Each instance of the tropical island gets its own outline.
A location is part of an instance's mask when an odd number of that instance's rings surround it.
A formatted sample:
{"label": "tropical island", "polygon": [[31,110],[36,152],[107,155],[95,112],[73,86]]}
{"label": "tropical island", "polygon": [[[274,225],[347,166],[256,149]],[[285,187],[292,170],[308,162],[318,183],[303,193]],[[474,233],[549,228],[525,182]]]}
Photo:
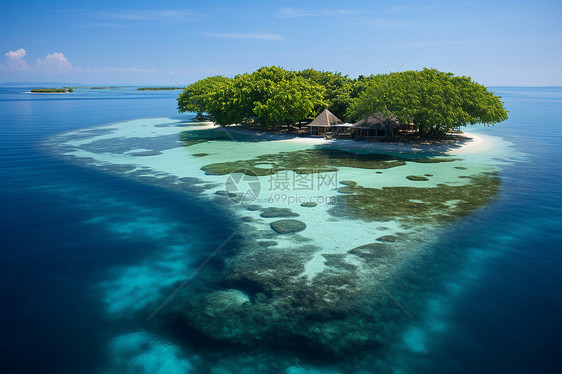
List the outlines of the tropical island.
{"label": "tropical island", "polygon": [[180,90],[183,88],[179,87],[141,87],[137,88],[137,91],[153,91],[170,90]]}
{"label": "tropical island", "polygon": [[64,87],[62,88],[45,88],[31,89],[30,92],[35,93],[70,93],[75,91],[72,87]]}
{"label": "tropical island", "polygon": [[[148,313],[151,324],[162,326],[173,336],[183,339],[186,331],[205,341],[231,348],[235,352],[275,352],[281,347],[303,359],[320,355],[351,366],[366,352],[376,355],[393,344],[425,306],[426,290],[432,290],[448,276],[442,265],[456,262],[461,254],[433,252],[430,245],[448,227],[485,208],[497,198],[501,185],[499,164],[510,152],[507,142],[484,135],[452,136],[447,135],[462,126],[479,123],[492,125],[508,118],[500,98],[472,79],[430,69],[349,78],[338,73],[309,70],[293,72],[274,66],[230,78],[214,76],[192,83],[178,97],[178,110],[210,119],[213,123],[181,118],[143,118],[87,129],[81,129],[57,135],[51,144],[67,160],[192,196],[227,218],[235,231],[217,253],[216,263],[200,271],[195,281],[177,291],[172,304],[159,307],[163,292],[137,293],[112,285],[108,291],[108,309],[114,311],[126,304],[128,313]],[[187,265],[146,270],[159,275],[158,286],[168,291],[185,280]],[[307,138],[296,135],[328,136],[373,140],[413,139],[409,142],[361,142]],[[184,257],[195,264],[204,263],[213,249],[197,250]],[[114,284],[134,284],[135,280],[124,274]],[[488,149],[473,146],[492,143]]]}
{"label": "tropical island", "polygon": [[[233,348],[233,352],[273,352],[284,346],[294,355],[331,357],[352,367],[365,351],[375,355],[392,345],[424,307],[425,291],[434,289],[447,275],[443,262],[458,263],[455,253],[432,252],[431,243],[451,225],[466,219],[495,200],[501,188],[498,165],[511,153],[507,142],[485,135],[453,136],[450,143],[448,133],[468,124],[483,123],[492,125],[508,117],[500,98],[469,78],[429,69],[351,79],[338,73],[309,70],[294,73],[278,67],[267,67],[231,78],[215,76],[191,84],[178,97],[178,109],[213,122],[174,118],[144,118],[60,134],[52,141],[62,158],[199,198],[209,207],[228,217],[236,231],[217,254],[216,263],[198,273],[196,282],[178,290],[173,302],[158,309],[162,292],[136,294],[114,285],[107,293],[112,312],[127,304],[127,313],[152,313],[148,319],[159,326],[170,326],[170,335],[183,339],[186,331],[207,342]],[[179,266],[177,273],[165,267],[157,283],[166,289],[185,280],[185,266]],[[335,138],[348,136],[354,140],[413,139],[409,142],[361,142],[300,137],[294,134],[321,136],[330,132]],[[184,257],[196,264],[205,262],[210,252],[198,249]],[[115,284],[130,284],[136,281],[125,274]]]}
{"label": "tropical island", "polygon": [[365,139],[393,139],[398,137],[439,138],[461,127],[478,123],[492,125],[506,120],[508,116],[500,97],[470,78],[425,68],[421,71],[410,71],[366,76],[362,75],[354,79],[338,73],[308,69],[300,71],[289,71],[277,66],[261,68],[251,73],[241,74],[231,78],[216,76],[206,78],[189,85],[177,99],[179,112],[196,112],[199,119],[209,119],[219,126],[245,125],[256,129],[308,133],[312,135],[360,138]]}

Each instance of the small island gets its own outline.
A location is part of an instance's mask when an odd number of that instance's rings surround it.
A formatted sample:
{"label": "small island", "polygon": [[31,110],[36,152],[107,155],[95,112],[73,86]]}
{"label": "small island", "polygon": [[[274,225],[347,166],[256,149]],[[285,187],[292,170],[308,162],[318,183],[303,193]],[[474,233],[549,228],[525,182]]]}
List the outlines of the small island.
{"label": "small island", "polygon": [[508,116],[500,97],[469,78],[426,68],[420,71],[410,71],[364,76],[353,79],[339,73],[313,70],[289,71],[277,66],[261,68],[251,73],[241,74],[231,78],[216,76],[206,78],[189,85],[177,99],[179,112],[193,112],[197,114],[196,118],[207,119],[221,126],[240,125],[261,130],[299,133],[304,135],[348,138],[367,140],[389,140],[442,138],[453,132],[459,132],[460,127],[477,124],[493,125],[506,120]]}
{"label": "small island", "polygon": [[31,89],[30,92],[35,93],[70,93],[75,91],[72,87],[64,87],[62,88],[45,88]]}
{"label": "small island", "polygon": [[[230,78],[213,76],[191,84],[178,97],[179,110],[207,117],[211,122],[162,117],[130,120],[58,135],[55,143],[63,157],[97,169],[194,196],[240,227],[230,248],[220,253],[220,267],[199,279],[198,286],[179,290],[175,306],[153,316],[156,324],[174,320],[182,329],[168,332],[181,339],[184,331],[193,331],[202,339],[238,348],[271,350],[294,345],[302,352],[323,352],[339,360],[356,359],[354,353],[392,346],[411,318],[394,300],[421,300],[419,288],[434,280],[430,266],[439,274],[443,261],[456,261],[458,256],[424,251],[442,234],[499,198],[502,187],[498,163],[510,157],[510,146],[496,138],[479,134],[449,135],[461,126],[479,123],[494,124],[508,117],[500,98],[472,80],[431,69],[415,72],[403,72],[351,79],[341,74],[311,70],[297,72],[275,67],[268,67]],[[155,303],[144,294],[131,296],[127,304],[147,308]],[[183,266],[176,276],[166,268],[161,274],[173,284],[186,278]],[[424,306],[411,303],[407,310],[419,310]],[[130,291],[117,287],[117,298]],[[119,278],[119,284],[128,284],[128,278]],[[409,278],[405,288],[405,271]]]}
{"label": "small island", "polygon": [[137,88],[137,91],[154,91],[171,90],[179,90],[184,89],[181,87],[141,87]]}

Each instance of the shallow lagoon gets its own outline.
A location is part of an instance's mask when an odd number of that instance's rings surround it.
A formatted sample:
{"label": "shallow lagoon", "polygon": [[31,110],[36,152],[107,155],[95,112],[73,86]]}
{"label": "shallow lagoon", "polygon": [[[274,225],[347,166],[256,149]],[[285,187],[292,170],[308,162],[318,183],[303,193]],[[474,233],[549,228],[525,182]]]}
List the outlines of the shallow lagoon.
{"label": "shallow lagoon", "polygon": [[[159,345],[165,344],[178,367],[199,371],[210,370],[247,366],[248,372],[305,370],[324,362],[338,371],[371,366],[373,360],[400,341],[415,352],[424,352],[425,331],[413,324],[428,301],[424,285],[439,284],[449,272],[426,267],[433,254],[427,249],[450,223],[485,207],[496,198],[500,184],[497,174],[505,160],[520,158],[510,143],[499,138],[475,136],[488,146],[470,152],[471,139],[444,146],[343,141],[327,142],[216,128],[211,124],[152,117],[62,134],[48,141],[51,148],[67,160],[166,188],[201,197],[239,223],[229,238],[207,257],[217,261],[211,269],[199,268],[193,257],[196,246],[171,246],[160,252],[160,258],[118,270],[113,280],[105,281],[107,312],[120,319],[134,313],[150,317],[147,332],[131,332],[116,338],[111,345],[121,366],[122,349],[136,358],[131,361],[151,372],[151,362],[162,356]],[[224,346],[222,351],[188,350],[191,359],[173,358],[181,352],[184,340],[196,347],[206,341]],[[150,347],[149,352],[132,352],[127,347],[140,338]],[[169,338],[168,343],[151,335],[159,331]],[[272,360],[271,355],[280,350],[286,353]],[[196,340],[184,336],[195,334]]]}

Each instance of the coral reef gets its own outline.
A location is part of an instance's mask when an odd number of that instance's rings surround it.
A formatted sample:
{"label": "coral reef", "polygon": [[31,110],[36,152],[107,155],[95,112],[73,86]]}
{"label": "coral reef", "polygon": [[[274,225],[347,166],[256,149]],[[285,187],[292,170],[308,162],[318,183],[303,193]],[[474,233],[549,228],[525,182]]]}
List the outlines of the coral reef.
{"label": "coral reef", "polygon": [[423,176],[421,176],[407,175],[406,178],[413,181],[428,181],[429,179]]}
{"label": "coral reef", "polygon": [[[253,159],[210,164],[203,166],[202,169],[207,175],[226,175],[236,170],[243,169],[251,170],[258,175],[270,175],[282,170],[292,170],[298,173],[308,173],[331,172],[337,171],[339,167],[351,167],[365,169],[386,169],[404,165],[406,164],[406,160],[387,155],[373,154],[358,154],[344,151],[324,149],[314,149],[302,151],[284,152],[257,156]],[[256,166],[260,164],[269,164],[274,165],[270,168],[261,168]]]}
{"label": "coral reef", "polygon": [[470,182],[465,185],[454,186],[439,184],[435,187],[422,188],[418,187],[385,187],[380,189],[357,186],[345,186],[345,192],[330,211],[331,215],[355,217],[370,221],[382,221],[397,220],[405,224],[436,224],[450,222],[460,217],[467,215],[488,203],[497,193],[500,183],[499,179],[495,173],[482,173],[466,178]]}
{"label": "coral reef", "polygon": [[288,208],[283,208],[269,207],[264,209],[263,209],[261,214],[260,215],[261,217],[266,218],[279,218],[298,217],[299,215],[300,214],[294,212]]}
{"label": "coral reef", "polygon": [[305,230],[307,226],[304,222],[298,220],[292,219],[285,219],[276,221],[270,223],[271,227],[276,233],[283,234],[294,233],[299,232]]}

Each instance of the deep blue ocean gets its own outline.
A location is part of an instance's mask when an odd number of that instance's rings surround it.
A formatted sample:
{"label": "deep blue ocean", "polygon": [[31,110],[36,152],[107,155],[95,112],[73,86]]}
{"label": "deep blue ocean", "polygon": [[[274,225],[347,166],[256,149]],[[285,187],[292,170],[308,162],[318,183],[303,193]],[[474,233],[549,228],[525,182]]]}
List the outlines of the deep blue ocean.
{"label": "deep blue ocean", "polygon": [[[184,118],[176,112],[176,91],[137,92],[134,88],[107,90],[87,90],[70,94],[28,94],[29,87],[0,87],[0,301],[0,373],[97,373],[109,366],[108,340],[127,327],[106,315],[99,286],[112,269],[149,258],[165,244],[148,230],[139,230],[130,235],[106,229],[108,225],[128,225],[142,214],[158,217],[160,223],[173,228],[175,237],[205,243],[211,248],[224,239],[216,228],[231,225],[229,219],[193,197],[70,163],[51,153],[44,143],[51,136],[68,131],[138,118],[157,117]],[[544,88],[495,87],[496,93],[502,96],[510,113],[510,120],[490,128],[474,126],[470,131],[497,136],[514,143],[516,150],[526,156],[500,169],[501,189],[499,197],[486,208],[457,224],[436,245],[436,250],[461,252],[465,249],[488,255],[488,259],[464,265],[476,274],[457,299],[447,306],[447,331],[427,344],[430,355],[422,360],[413,358],[409,367],[420,373],[509,373],[559,372],[562,359],[562,87]],[[131,326],[142,326],[143,322],[131,319]]]}

